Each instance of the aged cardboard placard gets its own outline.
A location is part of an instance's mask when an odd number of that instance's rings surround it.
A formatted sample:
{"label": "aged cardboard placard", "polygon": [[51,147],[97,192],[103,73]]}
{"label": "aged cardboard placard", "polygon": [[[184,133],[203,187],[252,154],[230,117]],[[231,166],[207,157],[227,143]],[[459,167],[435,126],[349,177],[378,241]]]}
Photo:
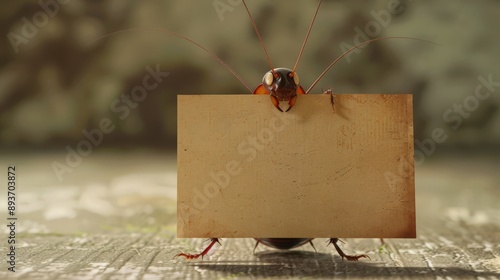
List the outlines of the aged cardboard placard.
{"label": "aged cardboard placard", "polygon": [[383,94],[335,94],[335,110],[332,109],[328,95],[311,95],[299,96],[295,108],[284,114],[274,108],[268,95],[178,95],[178,190],[177,237],[296,238],[300,237],[317,238],[339,237],[375,238],[411,238],[416,236],[415,217],[413,123],[412,96],[408,94],[389,95]]}

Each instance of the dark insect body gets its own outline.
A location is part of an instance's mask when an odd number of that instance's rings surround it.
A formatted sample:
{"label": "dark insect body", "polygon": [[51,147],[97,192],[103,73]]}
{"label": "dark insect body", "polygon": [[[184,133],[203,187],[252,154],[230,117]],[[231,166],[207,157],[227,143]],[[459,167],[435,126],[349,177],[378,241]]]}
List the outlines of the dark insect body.
{"label": "dark insect body", "polygon": [[[304,41],[295,65],[293,69],[281,68],[275,68],[273,67],[259,31],[245,1],[241,0],[245,7],[258,37],[268,62],[270,69],[264,76],[261,84],[254,90],[231,68],[215,54],[200,44],[182,35],[163,29],[134,28],[115,32],[98,38],[94,42],[105,37],[121,32],[134,30],[145,31],[153,31],[160,32],[180,38],[197,46],[210,55],[235,76],[249,91],[259,95],[263,94],[270,95],[272,103],[279,111],[284,112],[280,105],[280,101],[288,101],[288,107],[285,113],[293,108],[297,99],[297,95],[309,93],[334,65],[347,55],[356,49],[373,42],[389,39],[407,39],[421,41],[428,43],[433,43],[425,40],[408,37],[384,37],[371,39],[361,43],[349,49],[330,64],[319,76],[306,91],[300,85],[300,81],[296,71],[313,26],[320,7],[323,0],[320,0]],[[259,244],[278,249],[285,250],[296,248],[309,243],[314,247],[312,242],[313,238],[254,238],[257,242],[254,249],[254,252]],[[362,258],[369,258],[366,254],[356,255],[346,255],[337,244],[340,239],[336,238],[330,238],[327,245],[332,244],[342,259],[346,259],[350,261],[356,261]],[[210,238],[210,243],[200,254],[191,254],[179,253],[174,257],[183,257],[187,259],[194,259],[203,258],[213,247],[216,243],[220,244],[219,238]],[[333,109],[335,112],[335,102],[332,89],[328,89],[323,93],[330,95],[330,101]]]}

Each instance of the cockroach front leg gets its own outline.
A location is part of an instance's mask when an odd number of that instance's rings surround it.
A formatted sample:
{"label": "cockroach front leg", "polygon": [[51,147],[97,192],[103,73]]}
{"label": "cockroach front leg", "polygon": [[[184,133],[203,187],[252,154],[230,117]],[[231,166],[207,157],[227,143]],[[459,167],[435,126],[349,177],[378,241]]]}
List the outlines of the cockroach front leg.
{"label": "cockroach front leg", "polygon": [[327,89],[327,90],[323,92],[323,94],[327,94],[330,95],[330,100],[333,111],[335,112],[335,103],[333,91],[332,89]]}
{"label": "cockroach front leg", "polygon": [[328,242],[328,246],[329,244],[333,244],[333,245],[340,256],[342,256],[341,257],[343,261],[345,257],[348,261],[357,261],[361,258],[366,258],[370,259],[370,257],[369,256],[364,254],[360,255],[346,255],[341,249],[336,242],[341,241],[337,238],[330,238]]}
{"label": "cockroach front leg", "polygon": [[181,253],[177,254],[174,258],[179,257],[179,256],[184,257],[187,259],[198,259],[200,256],[203,260],[203,258],[210,250],[215,244],[215,243],[221,244],[218,238],[211,238],[210,240],[211,242],[201,253],[197,254],[189,254]]}

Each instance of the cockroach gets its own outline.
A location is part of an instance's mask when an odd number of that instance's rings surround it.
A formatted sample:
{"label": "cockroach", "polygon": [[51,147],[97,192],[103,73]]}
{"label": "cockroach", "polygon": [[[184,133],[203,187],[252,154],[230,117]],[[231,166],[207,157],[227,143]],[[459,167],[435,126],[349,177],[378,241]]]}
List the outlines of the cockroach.
{"label": "cockroach", "polygon": [[[118,31],[101,37],[96,40],[121,32],[136,30],[162,32],[180,38],[197,46],[210,55],[236,77],[248,90],[254,94],[262,94],[269,95],[272,103],[276,109],[282,112],[288,112],[294,107],[297,99],[297,95],[304,94],[309,94],[312,90],[334,65],[351,52],[365,45],[378,41],[390,39],[404,39],[415,40],[430,43],[434,43],[426,40],[408,37],[383,37],[371,39],[356,45],[349,49],[332,62],[318,77],[307,90],[304,90],[300,84],[300,80],[296,71],[303,53],[323,0],[320,0],[311,22],[297,59],[293,69],[283,68],[274,68],[258,28],[245,1],[241,0],[249,16],[267,60],[270,69],[264,76],[261,84],[257,86],[254,90],[230,67],[225,62],[212,52],[200,44],[193,40],[184,36],[168,30],[163,29],[141,28],[135,28]],[[315,238],[255,238],[256,244],[254,248],[254,252],[258,245],[261,244],[274,248],[284,250],[296,248],[308,243],[315,249],[312,240]],[[327,245],[332,244],[343,260],[344,258],[350,261],[357,261],[362,258],[369,258],[367,254],[355,255],[346,255],[341,249],[337,243],[342,240],[335,238],[329,238]],[[193,259],[204,258],[216,243],[220,244],[219,238],[210,238],[210,243],[200,254],[193,254],[179,253],[174,257],[183,257],[187,259]],[[335,104],[333,90],[329,89],[323,93],[330,95],[330,101],[335,112]],[[284,111],[280,106],[281,101],[288,101],[288,108]]]}
{"label": "cockroach", "polygon": [[[345,56],[356,49],[362,46],[374,42],[389,39],[408,39],[429,42],[424,40],[407,37],[384,37],[368,40],[355,46],[348,50],[331,63],[327,68],[313,83],[306,92],[300,85],[300,80],[296,71],[298,66],[321,5],[323,0],[320,0],[308,30],[295,65],[293,69],[281,68],[274,68],[264,44],[262,38],[245,0],[242,0],[256,33],[269,65],[270,69],[264,76],[261,83],[253,92],[253,94],[265,94],[270,95],[272,103],[279,111],[284,112],[280,105],[280,101],[288,101],[288,107],[285,112],[291,110],[295,104],[299,94],[308,94],[332,67]],[[261,244],[274,248],[284,250],[296,248],[308,243],[315,249],[312,242],[313,238],[255,238],[256,244],[254,248],[254,252],[258,245]],[[343,260],[344,258],[350,261],[357,261],[362,258],[369,258],[367,254],[353,255],[348,255],[343,252],[337,243],[342,240],[335,238],[329,238],[327,245],[332,244]],[[205,256],[212,248],[216,243],[220,244],[219,238],[211,238],[210,243],[200,254],[191,254],[179,253],[174,257],[184,257],[187,259],[196,259]],[[323,93],[330,95],[331,106],[335,111],[335,104],[333,90],[329,89]],[[235,75],[241,82],[242,80],[239,76]],[[234,71],[230,70],[234,75]],[[223,62],[222,64],[227,67]],[[220,61],[216,56],[216,59]]]}

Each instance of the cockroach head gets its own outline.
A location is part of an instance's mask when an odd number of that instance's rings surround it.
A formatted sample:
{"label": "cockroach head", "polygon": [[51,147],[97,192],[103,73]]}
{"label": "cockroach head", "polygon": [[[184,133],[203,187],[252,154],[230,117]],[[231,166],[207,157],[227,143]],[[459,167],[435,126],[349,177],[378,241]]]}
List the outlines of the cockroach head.
{"label": "cockroach head", "polygon": [[300,80],[298,74],[293,72],[291,69],[283,68],[275,68],[274,70],[266,73],[263,78],[262,83],[267,90],[273,95],[277,97],[281,101],[288,101],[292,97],[296,95],[296,92],[299,86]]}

